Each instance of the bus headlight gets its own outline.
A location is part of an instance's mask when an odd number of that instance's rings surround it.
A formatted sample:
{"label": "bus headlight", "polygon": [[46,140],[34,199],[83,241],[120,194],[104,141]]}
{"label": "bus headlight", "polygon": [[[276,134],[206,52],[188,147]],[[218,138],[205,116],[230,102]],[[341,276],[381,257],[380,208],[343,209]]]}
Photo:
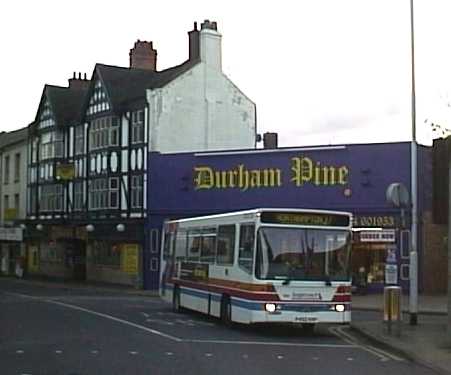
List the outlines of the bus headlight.
{"label": "bus headlight", "polygon": [[335,310],[338,312],[344,312],[345,310],[345,306],[342,304],[339,304],[335,305]]}
{"label": "bus headlight", "polygon": [[274,313],[275,312],[277,307],[276,304],[272,303],[266,303],[264,306],[265,310],[270,313]]}

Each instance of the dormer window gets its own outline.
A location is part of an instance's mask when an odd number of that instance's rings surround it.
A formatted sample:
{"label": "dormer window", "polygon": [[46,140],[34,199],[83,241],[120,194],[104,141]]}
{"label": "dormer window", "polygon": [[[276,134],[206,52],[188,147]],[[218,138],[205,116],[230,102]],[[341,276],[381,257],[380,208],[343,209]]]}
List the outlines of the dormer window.
{"label": "dormer window", "polygon": [[109,111],[110,109],[110,105],[105,91],[100,81],[101,80],[97,80],[94,86],[89,103],[87,112],[87,116],[92,115],[102,112]]}
{"label": "dormer window", "polygon": [[39,119],[39,128],[41,129],[53,126],[55,126],[55,122],[53,114],[49,104],[48,100],[46,100],[43,106]]}

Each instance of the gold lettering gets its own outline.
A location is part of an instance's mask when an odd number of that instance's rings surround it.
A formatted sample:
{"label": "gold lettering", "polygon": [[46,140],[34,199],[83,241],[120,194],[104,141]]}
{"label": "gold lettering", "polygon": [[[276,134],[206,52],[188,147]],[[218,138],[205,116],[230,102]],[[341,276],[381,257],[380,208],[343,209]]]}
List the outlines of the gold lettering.
{"label": "gold lettering", "polygon": [[238,181],[238,186],[242,191],[246,191],[248,189],[249,185],[249,173],[248,171],[244,169],[244,165],[243,164],[239,164],[241,165],[238,165],[238,173],[239,179],[238,177],[239,183]]}
{"label": "gold lettering", "polygon": [[195,176],[194,181],[196,190],[205,189],[209,189],[213,187],[214,185],[214,174],[212,169],[208,167],[195,167],[194,172],[195,170]]}
{"label": "gold lettering", "polygon": [[251,187],[260,187],[260,171],[258,170],[251,170],[250,175],[251,173],[250,186]]}
{"label": "gold lettering", "polygon": [[280,169],[266,169],[264,170],[263,171],[263,186],[266,187],[275,187],[275,186],[279,187],[282,185],[281,180],[281,173]]}
{"label": "gold lettering", "polygon": [[341,166],[338,170],[338,183],[341,185],[346,185],[348,182],[347,177],[348,179],[349,172],[348,168],[345,166]]}

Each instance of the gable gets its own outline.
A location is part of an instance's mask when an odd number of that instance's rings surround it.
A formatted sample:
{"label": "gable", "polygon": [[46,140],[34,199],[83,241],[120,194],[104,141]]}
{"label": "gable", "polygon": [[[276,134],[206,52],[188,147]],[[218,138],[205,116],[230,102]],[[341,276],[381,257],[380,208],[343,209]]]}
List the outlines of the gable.
{"label": "gable", "polygon": [[38,129],[42,129],[55,126],[56,125],[55,118],[53,111],[51,107],[50,102],[45,94],[44,95],[43,102],[41,106],[40,111],[38,115]]}
{"label": "gable", "polygon": [[97,77],[94,81],[90,95],[86,111],[86,116],[91,116],[103,112],[108,112],[111,108],[111,104],[108,96],[107,91],[99,77]]}

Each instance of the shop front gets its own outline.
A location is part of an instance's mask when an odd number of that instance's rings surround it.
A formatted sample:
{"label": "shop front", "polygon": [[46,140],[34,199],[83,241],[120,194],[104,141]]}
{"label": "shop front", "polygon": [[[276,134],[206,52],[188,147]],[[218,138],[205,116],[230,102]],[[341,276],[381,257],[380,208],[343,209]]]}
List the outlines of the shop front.
{"label": "shop front", "polygon": [[26,268],[25,259],[26,254],[23,244],[23,229],[19,227],[0,227],[0,275],[15,275],[18,277],[23,277]]}
{"label": "shop front", "polygon": [[[366,292],[381,290],[385,280],[387,258],[390,254],[392,264],[394,253],[398,272],[397,281],[407,287],[408,274],[409,234],[410,213],[407,207],[402,217],[399,209],[391,206],[386,200],[386,191],[389,185],[395,182],[403,183],[410,191],[410,143],[394,143],[390,144],[368,144],[288,149],[166,154],[149,153],[147,233],[160,230],[164,220],[262,207],[286,208],[325,209],[351,212],[355,217],[354,225],[358,230],[354,236],[353,279],[365,280]],[[145,288],[154,289],[158,287],[158,254],[145,253],[144,266]],[[428,152],[427,148],[420,148],[419,153]],[[423,192],[420,182],[419,193]],[[427,158],[419,158],[420,163]]]}

